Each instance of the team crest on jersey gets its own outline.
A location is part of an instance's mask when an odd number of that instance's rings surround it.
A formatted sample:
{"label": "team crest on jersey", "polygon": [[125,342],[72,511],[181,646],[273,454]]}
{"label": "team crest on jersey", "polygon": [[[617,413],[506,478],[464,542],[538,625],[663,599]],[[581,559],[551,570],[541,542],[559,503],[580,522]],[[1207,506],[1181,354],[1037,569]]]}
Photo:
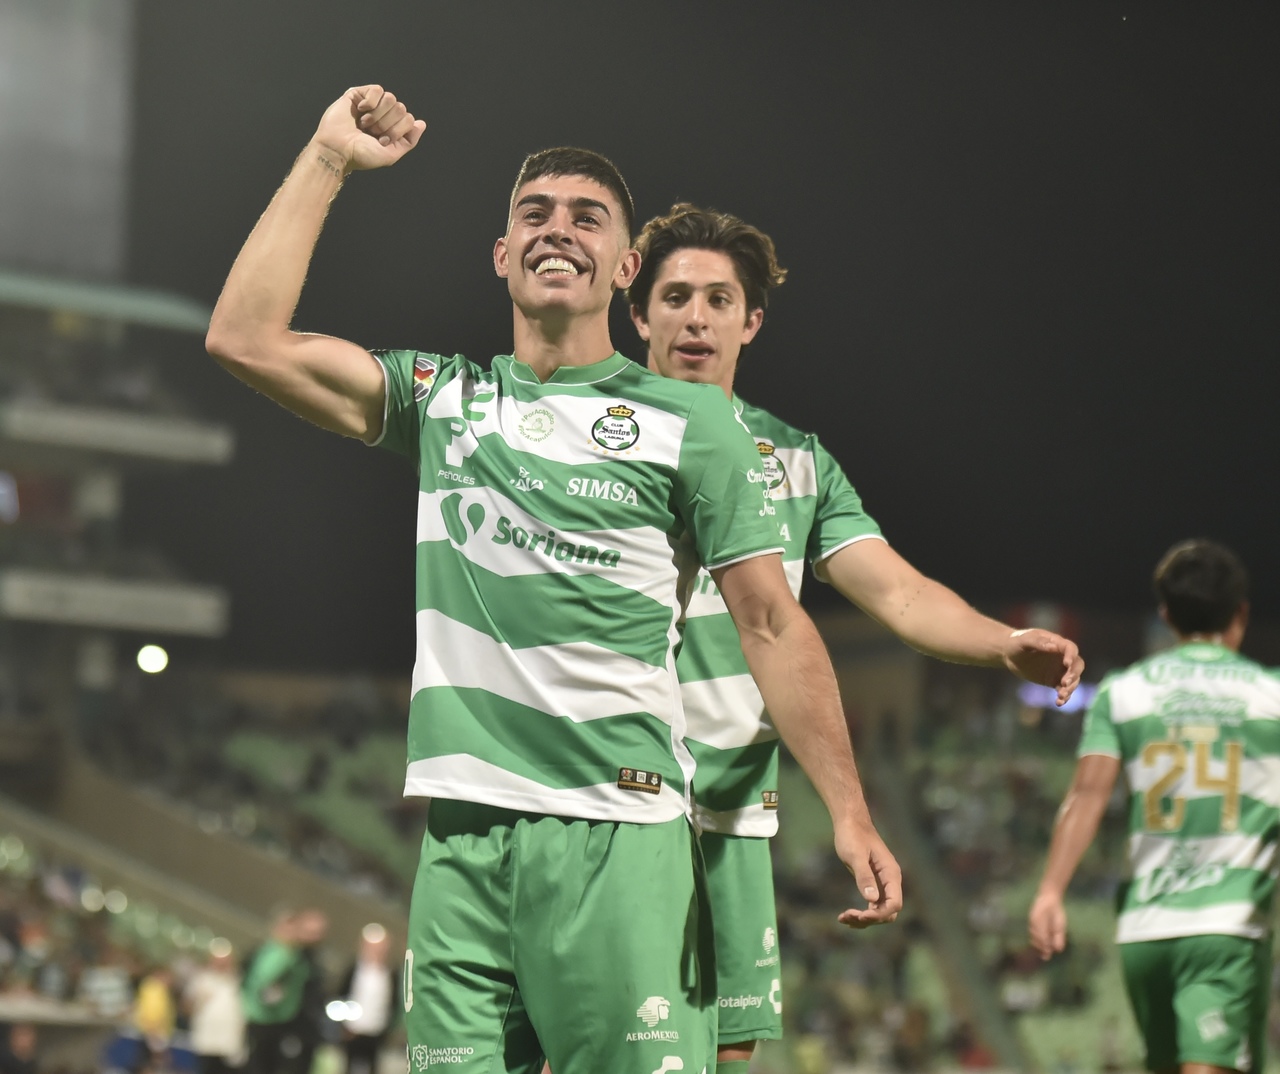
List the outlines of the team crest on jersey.
{"label": "team crest on jersey", "polygon": [[779,792],[775,790],[762,791],[763,807],[767,810],[777,810],[779,805]]}
{"label": "team crest on jersey", "polygon": [[543,408],[537,408],[526,413],[522,416],[517,426],[518,430],[523,437],[534,442],[540,442],[548,438],[554,430],[555,424],[554,414],[550,410]]}
{"label": "team crest on jersey", "polygon": [[638,791],[655,795],[660,793],[662,777],[659,773],[633,769],[624,767],[620,769],[617,785],[620,789]]}
{"label": "team crest on jersey", "polygon": [[776,453],[775,445],[765,440],[757,440],[757,449],[761,457],[761,463],[764,474],[764,482],[766,490],[770,493],[786,484],[787,480],[787,474],[783,463]]}
{"label": "team crest on jersey", "polygon": [[437,365],[426,357],[420,355],[414,360],[413,377],[413,397],[415,401],[422,401],[427,397],[434,382],[437,371]]}
{"label": "team crest on jersey", "polygon": [[635,411],[622,403],[608,408],[605,414],[593,424],[591,431],[591,439],[598,447],[611,452],[624,452],[632,450],[639,440],[640,428],[634,417]]}

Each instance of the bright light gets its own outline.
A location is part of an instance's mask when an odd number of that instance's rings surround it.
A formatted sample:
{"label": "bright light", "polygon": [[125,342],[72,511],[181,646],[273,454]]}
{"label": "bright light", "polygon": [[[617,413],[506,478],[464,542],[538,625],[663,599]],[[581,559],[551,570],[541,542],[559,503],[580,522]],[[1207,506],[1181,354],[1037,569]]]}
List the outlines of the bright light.
{"label": "bright light", "polygon": [[167,667],[169,660],[166,650],[157,645],[149,644],[143,646],[137,653],[137,664],[140,669],[149,674],[156,674],[162,672]]}
{"label": "bright light", "polygon": [[353,1001],[333,1000],[326,1005],[325,1011],[329,1019],[336,1022],[354,1021],[362,1015],[362,1006],[357,1002]]}

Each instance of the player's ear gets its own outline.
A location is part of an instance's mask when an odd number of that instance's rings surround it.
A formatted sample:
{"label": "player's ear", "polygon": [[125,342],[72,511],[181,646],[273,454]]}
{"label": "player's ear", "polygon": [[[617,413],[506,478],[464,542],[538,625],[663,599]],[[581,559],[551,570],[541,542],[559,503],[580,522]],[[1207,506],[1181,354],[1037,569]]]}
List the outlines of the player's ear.
{"label": "player's ear", "polygon": [[509,274],[508,269],[509,265],[507,245],[504,236],[496,240],[493,254],[494,268],[498,277],[507,278]]}
{"label": "player's ear", "polygon": [[1169,619],[1168,609],[1166,604],[1162,603],[1158,606],[1158,616],[1164,624],[1172,629],[1172,626]]}
{"label": "player's ear", "polygon": [[642,341],[648,342],[650,338],[650,331],[648,322],[639,306],[635,305],[629,306],[631,319]]}
{"label": "player's ear", "polygon": [[752,310],[748,316],[744,325],[741,343],[744,347],[753,340],[763,324],[764,312],[762,308],[757,308]]}
{"label": "player's ear", "polygon": [[634,280],[639,270],[641,261],[640,254],[634,248],[628,248],[623,254],[613,279],[613,284],[616,290],[625,290]]}

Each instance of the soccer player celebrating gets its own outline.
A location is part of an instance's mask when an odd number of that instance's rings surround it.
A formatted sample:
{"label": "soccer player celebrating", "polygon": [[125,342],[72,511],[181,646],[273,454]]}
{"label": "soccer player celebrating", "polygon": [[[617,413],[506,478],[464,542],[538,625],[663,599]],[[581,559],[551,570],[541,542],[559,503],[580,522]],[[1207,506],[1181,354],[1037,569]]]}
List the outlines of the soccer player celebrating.
{"label": "soccer player celebrating", "polygon": [[379,86],[361,86],[335,101],[242,249],[214,311],[206,346],[234,374],[295,412],[328,429],[403,452],[419,467],[417,634],[406,792],[433,798],[411,910],[404,999],[411,1071],[534,1072],[547,1057],[558,1074],[695,1074],[714,1064],[715,997],[701,949],[707,938],[688,794],[692,769],[673,657],[678,611],[699,562],[708,565],[726,600],[760,690],[834,817],[837,849],[869,905],[839,915],[851,926],[892,920],[901,904],[899,869],[873,828],[861,793],[830,660],[787,586],[769,501],[754,476],[758,457],[722,392],[658,378],[613,351],[606,318],[612,295],[636,277],[631,197],[613,164],[588,150],[554,149],[531,155],[517,177],[493,263],[513,299],[514,347],[487,371],[463,358],[410,351],[372,352],[340,339],[291,331],[290,322],[327,209],[350,172],[393,165],[416,145],[425,126]]}
{"label": "soccer player celebrating", "polygon": [[[643,262],[628,291],[634,324],[648,347],[648,367],[666,377],[720,387],[754,437],[758,454],[754,477],[765,485],[785,549],[783,560],[791,587],[798,595],[806,559],[821,577],[912,646],[943,659],[1008,668],[1027,679],[1056,687],[1060,704],[1075,689],[1083,667],[1074,642],[1041,630],[1016,631],[978,613],[949,589],[921,575],[886,543],[841,469],[816,439],[734,395],[733,385],[740,354],[760,330],[769,290],[784,281],[770,237],[736,217],[683,204],[645,225],[637,243]],[[772,705],[751,680],[723,588],[704,570],[686,610],[678,667],[691,749],[697,761],[695,790],[713,914],[719,994],[719,1072],[744,1074],[756,1041],[781,1037],[781,993],[772,874],[767,838],[777,832],[777,734]]]}
{"label": "soccer player celebrating", "polygon": [[1280,682],[1273,673],[1238,654],[1248,621],[1248,577],[1234,552],[1210,540],[1191,540],[1173,546],[1156,567],[1154,584],[1161,616],[1176,636],[1177,646],[1106,677],[1086,716],[1075,777],[1058,814],[1045,872],[1028,918],[1031,943],[1045,959],[1065,948],[1068,924],[1063,899],[1077,864],[1093,840],[1122,766],[1128,779],[1131,877],[1120,891],[1117,937],[1127,989],[1145,1043],[1149,1070],[1190,1074],[1262,1071],[1271,973],[1271,929],[1280,827]]}

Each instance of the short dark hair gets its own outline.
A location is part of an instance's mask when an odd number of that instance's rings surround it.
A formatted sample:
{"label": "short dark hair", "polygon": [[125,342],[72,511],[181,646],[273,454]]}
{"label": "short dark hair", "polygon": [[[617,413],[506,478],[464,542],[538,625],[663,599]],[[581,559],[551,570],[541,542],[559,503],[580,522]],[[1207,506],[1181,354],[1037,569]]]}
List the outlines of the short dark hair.
{"label": "short dark hair", "polygon": [[509,216],[514,207],[516,195],[522,186],[537,179],[547,177],[579,176],[596,182],[612,194],[621,208],[628,243],[633,232],[635,211],[633,199],[619,170],[609,159],[594,151],[575,147],[554,147],[531,153],[525,158],[515,180],[509,205]]}
{"label": "short dark hair", "polygon": [[722,252],[732,260],[744,292],[749,311],[767,307],[769,289],[782,285],[788,272],[778,264],[774,243],[768,235],[734,215],[700,208],[689,203],[674,204],[667,215],[653,218],[645,224],[635,245],[642,258],[641,267],[627,292],[628,301],[646,317],[652,288],[660,268],[667,258],[679,249],[694,248]]}
{"label": "short dark hair", "polygon": [[1225,629],[1248,599],[1249,579],[1247,571],[1237,554],[1222,544],[1206,539],[1193,539],[1178,543],[1166,552],[1156,567],[1153,580],[1156,596],[1165,609],[1170,626],[1179,634],[1216,633]]}

